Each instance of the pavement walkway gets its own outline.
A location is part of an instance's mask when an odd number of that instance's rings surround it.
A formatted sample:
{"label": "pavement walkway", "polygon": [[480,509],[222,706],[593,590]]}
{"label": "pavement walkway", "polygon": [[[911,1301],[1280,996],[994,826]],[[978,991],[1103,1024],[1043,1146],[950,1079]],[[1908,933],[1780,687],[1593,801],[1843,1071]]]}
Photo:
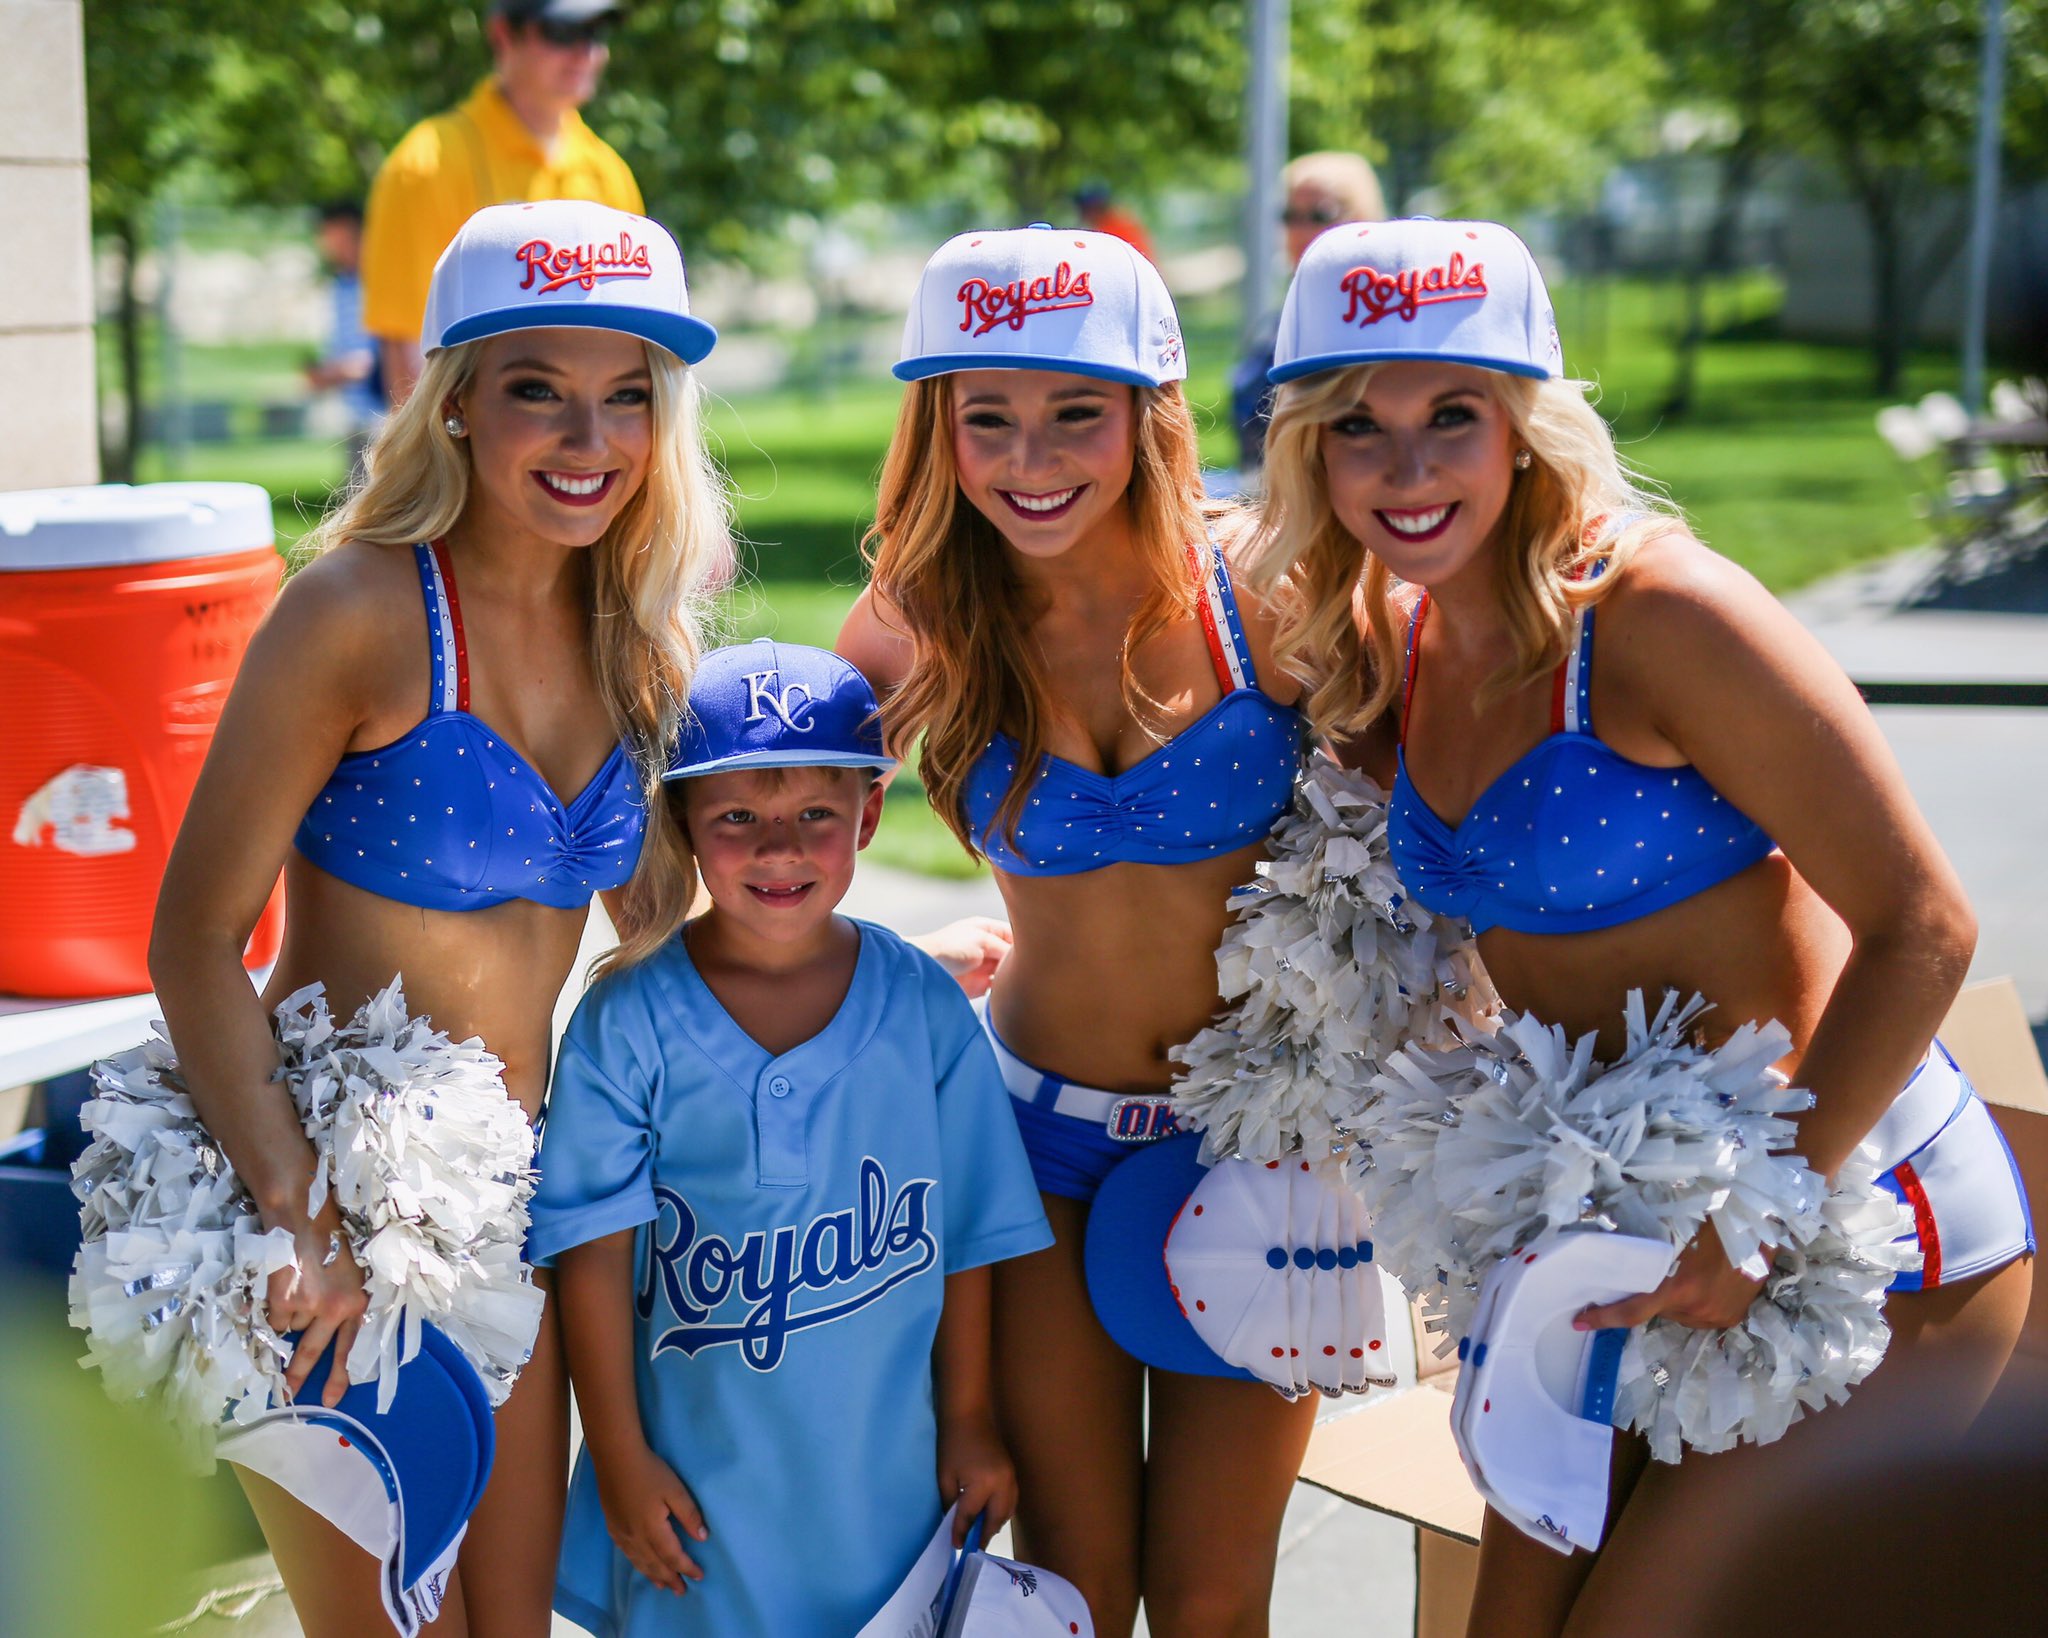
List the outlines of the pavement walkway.
{"label": "pavement walkway", "polygon": [[[1877,718],[1924,812],[1964,880],[1983,929],[1972,978],[2011,974],[2037,1026],[2048,1010],[2048,711],[1898,707],[1880,709]],[[1858,681],[1961,680],[2048,681],[2048,553],[1953,587],[1932,584],[1936,558],[1918,552],[1824,583],[1788,600],[1793,609]],[[1414,1631],[1414,1528],[1299,1485],[1284,1522],[1272,1614],[1272,1632],[1290,1638],[1406,1638]],[[969,914],[1002,914],[992,881],[948,882],[864,866],[847,901],[848,912],[916,933]],[[211,1585],[236,1589],[184,1630],[199,1637],[231,1631],[243,1638],[292,1638],[299,1630],[264,1558],[220,1568]],[[583,1630],[558,1618],[555,1633],[572,1638]]]}

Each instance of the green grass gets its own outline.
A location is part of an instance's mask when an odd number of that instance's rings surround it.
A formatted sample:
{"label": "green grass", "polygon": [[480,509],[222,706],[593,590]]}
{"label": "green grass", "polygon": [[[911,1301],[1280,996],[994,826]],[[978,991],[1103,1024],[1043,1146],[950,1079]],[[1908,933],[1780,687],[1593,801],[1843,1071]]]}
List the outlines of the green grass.
{"label": "green grass", "polygon": [[[1914,482],[1875,433],[1868,361],[1863,350],[1786,341],[1772,333],[1779,290],[1769,278],[1747,277],[1715,286],[1709,301],[1710,340],[1701,357],[1693,412],[1681,423],[1661,424],[1681,317],[1677,288],[1632,280],[1562,284],[1556,294],[1562,339],[1571,371],[1594,381],[1629,462],[1667,488],[1707,540],[1781,592],[1926,538],[1912,505]],[[902,389],[881,378],[837,384],[829,392],[795,387],[713,404],[708,423],[714,448],[734,480],[748,576],[726,602],[726,636],[764,635],[829,647],[862,580],[858,543],[872,516],[874,485]],[[288,546],[311,524],[343,469],[339,444],[243,441],[192,447],[180,477],[258,481],[276,495],[279,544]],[[1183,316],[1195,369],[1188,385],[1208,461],[1220,467],[1234,457],[1225,383],[1235,351],[1233,311],[1225,301],[1194,303]],[[290,399],[297,389],[298,348],[186,348],[182,365],[189,395],[248,404]],[[965,876],[975,869],[927,808],[911,771],[894,784],[873,857],[925,872]],[[1922,352],[1911,360],[1902,399],[1954,384],[1954,361],[1945,353]],[[168,477],[159,452],[145,458],[144,478]]]}

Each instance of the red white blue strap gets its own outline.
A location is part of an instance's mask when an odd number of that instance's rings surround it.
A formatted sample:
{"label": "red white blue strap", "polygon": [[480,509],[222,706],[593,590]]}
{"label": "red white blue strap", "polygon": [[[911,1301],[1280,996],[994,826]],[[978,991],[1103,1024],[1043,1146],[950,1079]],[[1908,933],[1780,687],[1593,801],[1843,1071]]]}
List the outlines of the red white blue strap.
{"label": "red white blue strap", "polygon": [[468,711],[469,697],[466,645],[457,595],[444,540],[437,540],[429,545],[416,545],[415,552],[420,565],[426,601],[432,660],[432,708],[437,711]]}
{"label": "red white blue strap", "polygon": [[1223,553],[1212,540],[1207,543],[1206,562],[1202,546],[1190,544],[1189,556],[1202,588],[1198,609],[1218,680],[1226,695],[1253,686],[1247,643],[1233,593],[1229,585]]}

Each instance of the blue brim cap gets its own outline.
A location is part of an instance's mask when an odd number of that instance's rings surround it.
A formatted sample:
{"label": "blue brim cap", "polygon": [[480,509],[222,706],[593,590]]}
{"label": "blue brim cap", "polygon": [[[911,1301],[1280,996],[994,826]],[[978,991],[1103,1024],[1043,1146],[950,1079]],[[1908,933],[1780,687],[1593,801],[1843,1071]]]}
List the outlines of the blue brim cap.
{"label": "blue brim cap", "polygon": [[1147,1365],[1188,1375],[1259,1381],[1252,1373],[1227,1363],[1201,1340],[1180,1309],[1166,1266],[1165,1245],[1175,1220],[1207,1169],[1200,1161],[1200,1137],[1191,1134],[1164,1139],[1138,1149],[1109,1173],[1091,1207],[1084,1242],[1084,1267],[1089,1296],[1103,1328],[1117,1345]]}
{"label": "blue brim cap", "polygon": [[869,769],[879,774],[892,770],[899,764],[896,758],[859,752],[814,751],[798,748],[787,751],[767,750],[741,753],[694,762],[673,764],[661,776],[666,783],[735,770],[807,767],[841,767]]}
{"label": "blue brim cap", "polygon": [[450,346],[525,329],[548,328],[594,328],[632,335],[663,348],[686,364],[696,365],[711,353],[718,338],[715,328],[703,320],[636,307],[605,305],[565,306],[539,310],[531,303],[473,314],[452,324],[443,335],[442,345]]}

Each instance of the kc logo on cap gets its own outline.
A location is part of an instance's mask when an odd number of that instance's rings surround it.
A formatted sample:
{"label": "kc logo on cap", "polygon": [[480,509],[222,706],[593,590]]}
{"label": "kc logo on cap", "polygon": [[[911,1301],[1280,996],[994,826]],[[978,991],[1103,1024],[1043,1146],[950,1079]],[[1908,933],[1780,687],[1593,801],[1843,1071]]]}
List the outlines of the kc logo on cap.
{"label": "kc logo on cap", "polygon": [[924,269],[908,315],[896,377],[908,381],[972,369],[1001,368],[1058,371],[1154,388],[1187,376],[1178,320],[1164,282],[1150,261],[1114,235],[1036,225],[1022,229],[982,231],[959,235],[938,249]]}
{"label": "kc logo on cap", "polygon": [[702,659],[691,687],[688,712],[666,779],[675,780],[735,769],[810,766],[851,766],[883,771],[896,765],[884,750],[876,696],[864,677],[849,662],[826,650],[762,639],[716,650]]}
{"label": "kc logo on cap", "polygon": [[1551,305],[1540,272],[1523,241],[1498,223],[1413,218],[1383,222],[1339,224],[1320,235],[1302,257],[1284,303],[1269,380],[1278,383],[1359,364],[1407,359],[1433,359],[1540,379],[1561,377],[1563,364]]}
{"label": "kc logo on cap", "polygon": [[652,220],[589,201],[558,200],[485,207],[465,223],[435,265],[422,330],[424,353],[484,337],[532,328],[587,327],[618,331],[661,346],[689,365],[711,352],[717,332],[690,314],[681,252],[672,236]]}

